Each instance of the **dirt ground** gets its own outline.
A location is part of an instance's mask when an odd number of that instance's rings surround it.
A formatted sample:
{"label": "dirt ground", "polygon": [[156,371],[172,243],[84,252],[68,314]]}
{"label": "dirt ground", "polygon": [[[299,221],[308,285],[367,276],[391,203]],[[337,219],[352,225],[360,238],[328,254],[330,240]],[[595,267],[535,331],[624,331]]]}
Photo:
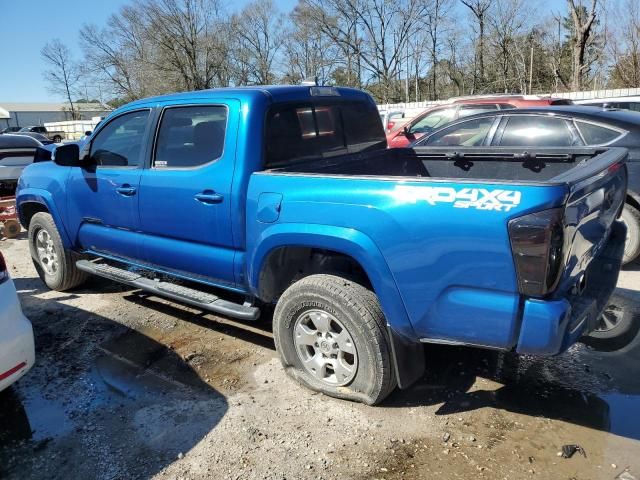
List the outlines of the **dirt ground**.
{"label": "dirt ground", "polygon": [[[302,388],[283,374],[274,348],[268,319],[254,324],[233,322],[94,278],[80,290],[64,293],[48,292],[37,277],[28,254],[25,234],[18,239],[0,241],[27,316],[33,321],[38,364],[12,388],[0,394],[0,478],[19,479],[125,478],[324,479],[478,478],[497,479],[640,479],[640,334],[633,344],[618,352],[600,353],[579,344],[557,358],[539,359],[465,348],[426,347],[428,374],[408,391],[397,391],[380,407],[369,407],[324,397]],[[622,273],[617,293],[622,305],[640,314],[640,266],[636,265]],[[587,454],[565,459],[557,456],[564,444],[579,444]]]}

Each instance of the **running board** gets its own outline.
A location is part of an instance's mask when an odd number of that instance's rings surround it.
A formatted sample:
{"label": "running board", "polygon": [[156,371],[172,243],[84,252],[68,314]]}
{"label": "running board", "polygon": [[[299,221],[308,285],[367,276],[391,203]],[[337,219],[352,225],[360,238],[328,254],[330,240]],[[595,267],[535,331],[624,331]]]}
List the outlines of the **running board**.
{"label": "running board", "polygon": [[221,299],[216,295],[169,282],[150,279],[131,271],[105,264],[100,264],[85,260],[76,261],[77,268],[85,272],[135,287],[155,294],[164,297],[209,311],[246,321],[256,321],[260,314],[260,309],[254,306],[240,304]]}

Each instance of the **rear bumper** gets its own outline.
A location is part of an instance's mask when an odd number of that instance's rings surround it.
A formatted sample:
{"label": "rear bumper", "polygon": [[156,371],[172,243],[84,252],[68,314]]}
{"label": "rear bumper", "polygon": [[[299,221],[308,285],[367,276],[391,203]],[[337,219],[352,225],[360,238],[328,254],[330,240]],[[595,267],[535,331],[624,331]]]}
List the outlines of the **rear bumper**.
{"label": "rear bumper", "polygon": [[13,282],[10,280],[0,285],[0,392],[23,376],[33,366],[35,357],[32,325],[22,312]]}
{"label": "rear bumper", "polygon": [[616,286],[625,244],[626,228],[621,222],[615,221],[606,248],[591,262],[586,271],[586,287],[580,292],[569,292],[562,298],[546,300],[542,299],[525,299],[520,332],[516,350],[519,354],[554,355],[565,350],[582,336],[589,333],[595,328],[598,318],[607,304]]}

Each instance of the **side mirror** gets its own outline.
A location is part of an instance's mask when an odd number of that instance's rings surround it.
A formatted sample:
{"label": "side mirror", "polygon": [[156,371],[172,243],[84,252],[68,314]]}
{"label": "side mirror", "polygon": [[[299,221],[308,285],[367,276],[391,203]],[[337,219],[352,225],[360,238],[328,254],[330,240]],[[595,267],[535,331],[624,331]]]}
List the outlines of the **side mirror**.
{"label": "side mirror", "polygon": [[56,147],[52,154],[52,159],[57,165],[64,166],[68,166],[72,167],[81,166],[79,146],[76,144],[67,144]]}
{"label": "side mirror", "polygon": [[89,136],[91,136],[92,132],[91,130],[87,130],[89,131],[85,131],[84,134],[84,135],[88,137]]}
{"label": "side mirror", "polygon": [[52,159],[52,153],[51,149],[44,147],[37,147],[35,152],[34,159],[34,163],[42,162],[47,161],[51,161]]}

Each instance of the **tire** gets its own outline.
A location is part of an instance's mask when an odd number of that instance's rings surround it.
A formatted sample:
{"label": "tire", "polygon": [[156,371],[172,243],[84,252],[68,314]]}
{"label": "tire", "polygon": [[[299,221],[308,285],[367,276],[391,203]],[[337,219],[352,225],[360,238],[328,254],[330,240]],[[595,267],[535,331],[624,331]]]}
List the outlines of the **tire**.
{"label": "tire", "polygon": [[622,264],[625,265],[637,259],[640,254],[640,211],[634,207],[626,203],[621,214],[621,219],[627,227],[627,236]]}
{"label": "tire", "polygon": [[[76,261],[84,257],[74,252],[64,249],[60,236],[50,213],[40,212],[33,216],[29,225],[28,236],[31,256],[39,276],[50,289],[58,291],[65,291],[84,283],[90,275],[76,268]],[[39,252],[39,246],[42,250],[45,245],[43,256]],[[38,242],[39,238],[48,240],[45,242]],[[42,233],[42,237],[38,236]]]}
{"label": "tire", "polygon": [[634,314],[634,308],[627,299],[615,294],[611,297],[609,305],[605,309],[599,320],[598,327],[581,340],[588,345],[599,351],[603,351],[607,352],[619,350],[625,347],[633,341],[640,329],[640,317]]}
{"label": "tire", "polygon": [[[376,296],[372,291],[353,281],[335,275],[318,274],[306,277],[291,285],[280,298],[275,308],[273,326],[275,345],[287,374],[310,389],[338,398],[361,402],[370,405],[378,404],[398,386],[392,364],[391,349],[385,319]],[[324,331],[321,324],[329,324],[329,337],[318,336]],[[309,365],[319,365],[318,361],[327,367],[318,369],[314,375]],[[315,336],[322,340],[312,346]],[[320,319],[318,326],[313,322]],[[304,365],[306,359],[309,366]]]}
{"label": "tire", "polygon": [[52,140],[55,143],[60,143],[62,141],[62,137],[59,135],[55,135]]}

